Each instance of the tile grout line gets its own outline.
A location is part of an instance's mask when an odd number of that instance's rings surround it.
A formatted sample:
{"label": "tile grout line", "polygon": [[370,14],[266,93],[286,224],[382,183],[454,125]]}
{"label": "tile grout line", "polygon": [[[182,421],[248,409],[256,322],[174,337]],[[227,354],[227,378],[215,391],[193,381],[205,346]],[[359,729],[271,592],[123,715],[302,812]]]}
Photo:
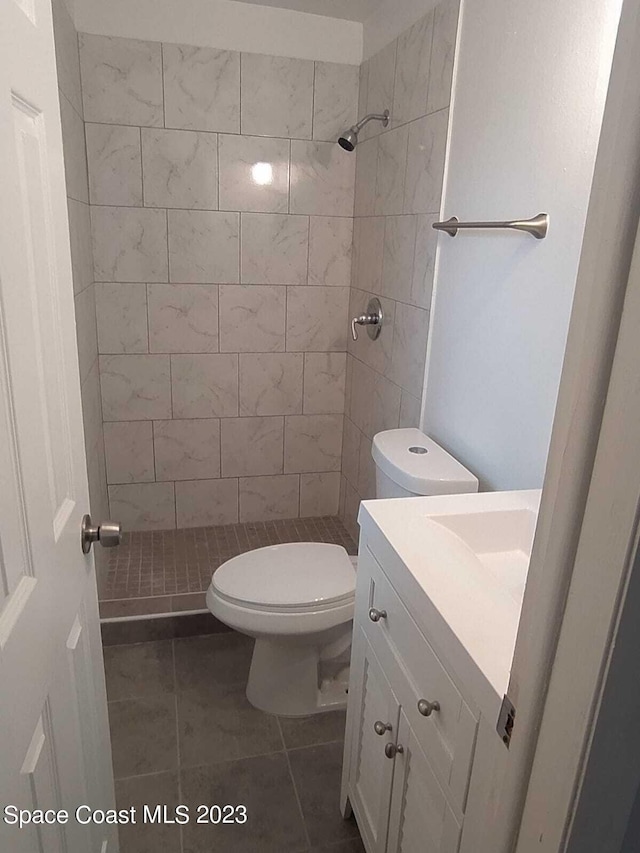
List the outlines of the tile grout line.
{"label": "tile grout line", "polygon": [[[294,792],[300,815],[308,848],[311,849],[311,844],[307,824],[302,807],[301,801],[291,764],[288,750],[285,748],[284,752],[289,774]],[[278,725],[280,725],[279,720],[278,721]]]}

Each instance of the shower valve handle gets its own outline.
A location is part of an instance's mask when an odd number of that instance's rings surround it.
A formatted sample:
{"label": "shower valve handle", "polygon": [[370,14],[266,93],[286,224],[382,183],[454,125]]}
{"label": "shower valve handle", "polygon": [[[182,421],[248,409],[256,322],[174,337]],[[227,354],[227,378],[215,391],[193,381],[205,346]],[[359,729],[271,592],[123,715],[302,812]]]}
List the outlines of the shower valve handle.
{"label": "shower valve handle", "polygon": [[383,315],[381,303],[376,296],[369,300],[366,313],[356,317],[351,320],[351,334],[354,341],[358,341],[358,336],[356,326],[359,325],[368,327],[367,332],[372,340],[377,339],[380,333],[383,320]]}

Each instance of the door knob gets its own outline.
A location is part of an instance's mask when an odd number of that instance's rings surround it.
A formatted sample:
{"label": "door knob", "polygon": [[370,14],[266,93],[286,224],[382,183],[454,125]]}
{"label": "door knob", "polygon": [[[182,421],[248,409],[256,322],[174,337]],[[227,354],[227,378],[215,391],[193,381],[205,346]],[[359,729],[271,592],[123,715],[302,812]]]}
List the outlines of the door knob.
{"label": "door knob", "polygon": [[374,727],[373,725],[374,730],[377,735],[382,736],[388,731],[392,731],[392,726],[379,720],[374,722]]}
{"label": "door knob", "polygon": [[394,758],[396,754],[402,754],[404,751],[403,746],[399,744],[387,743],[384,748],[385,756],[390,759]]}
{"label": "door knob", "polygon": [[121,540],[121,523],[110,521],[105,521],[98,525],[93,525],[90,515],[87,514],[83,517],[81,529],[81,546],[84,554],[88,554],[94,542],[99,542],[104,547],[114,547],[120,544]]}

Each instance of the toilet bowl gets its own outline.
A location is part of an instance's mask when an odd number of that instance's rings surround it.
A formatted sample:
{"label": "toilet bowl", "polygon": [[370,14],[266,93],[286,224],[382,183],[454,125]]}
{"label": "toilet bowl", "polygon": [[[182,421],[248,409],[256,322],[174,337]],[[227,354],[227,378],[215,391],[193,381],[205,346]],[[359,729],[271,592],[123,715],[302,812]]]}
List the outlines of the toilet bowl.
{"label": "toilet bowl", "polygon": [[[247,688],[247,697],[254,706],[264,711],[284,716],[300,716],[346,707],[355,585],[355,558],[350,558],[341,546],[323,543],[291,543],[256,549],[227,561],[215,571],[207,595],[207,606],[220,621],[256,640]],[[382,431],[374,437],[372,453],[376,466],[376,497],[387,498],[450,494],[478,491],[478,479],[418,428]]]}
{"label": "toilet bowl", "polygon": [[247,687],[247,697],[254,706],[264,711],[284,716],[301,716],[344,707],[347,703],[348,671],[355,589],[355,564],[342,546],[323,543],[290,543],[256,549],[231,559],[215,570],[207,595],[207,606],[218,619],[238,631],[256,639]]}

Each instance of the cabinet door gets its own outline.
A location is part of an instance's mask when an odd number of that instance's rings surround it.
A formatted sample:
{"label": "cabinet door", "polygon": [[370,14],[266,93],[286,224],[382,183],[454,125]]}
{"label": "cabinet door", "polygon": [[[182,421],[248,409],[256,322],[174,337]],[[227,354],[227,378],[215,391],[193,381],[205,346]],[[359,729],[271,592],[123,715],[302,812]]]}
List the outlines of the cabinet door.
{"label": "cabinet door", "polygon": [[459,847],[461,824],[454,813],[423,752],[405,714],[401,711],[398,734],[398,744],[402,751],[396,754],[389,823],[387,853],[457,853]]}
{"label": "cabinet door", "polygon": [[[385,853],[394,762],[385,755],[385,746],[396,741],[399,712],[399,706],[379,663],[369,645],[361,634],[360,638],[364,652],[362,663],[362,679],[360,683],[358,726],[354,738],[351,768],[350,797],[368,853]],[[374,727],[377,722],[391,727],[381,735],[377,734]]]}

